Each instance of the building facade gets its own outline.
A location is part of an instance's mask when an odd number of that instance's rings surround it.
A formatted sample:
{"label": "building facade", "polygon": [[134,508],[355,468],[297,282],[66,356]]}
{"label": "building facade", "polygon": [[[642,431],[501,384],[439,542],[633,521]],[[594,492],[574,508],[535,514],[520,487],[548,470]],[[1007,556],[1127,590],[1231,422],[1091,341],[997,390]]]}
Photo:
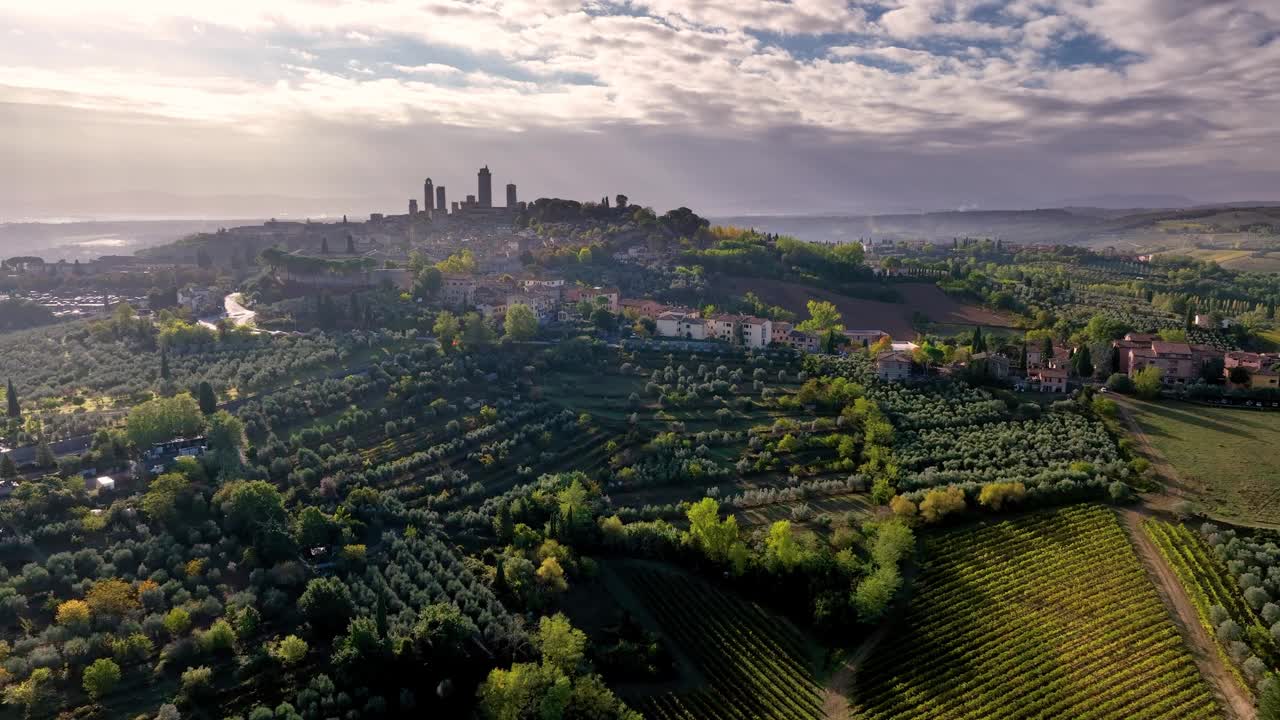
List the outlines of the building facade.
{"label": "building facade", "polygon": [[879,354],[876,359],[877,376],[881,381],[890,382],[898,382],[910,379],[912,373],[913,359],[908,353],[903,352],[887,351]]}

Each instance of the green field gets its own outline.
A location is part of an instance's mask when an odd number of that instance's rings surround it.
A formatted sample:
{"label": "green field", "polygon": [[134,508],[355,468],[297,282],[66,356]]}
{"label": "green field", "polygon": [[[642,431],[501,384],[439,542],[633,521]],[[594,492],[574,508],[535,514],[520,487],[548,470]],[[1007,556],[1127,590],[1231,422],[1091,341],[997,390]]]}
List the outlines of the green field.
{"label": "green field", "polygon": [[1280,487],[1275,480],[1280,473],[1280,413],[1169,402],[1155,403],[1135,401],[1125,403],[1154,447],[1174,469],[1180,478],[1208,514],[1238,523],[1272,526],[1280,525]]}
{"label": "green field", "polygon": [[1079,506],[998,523],[988,523],[927,536],[923,550],[927,560],[908,611],[896,631],[883,641],[858,672],[852,695],[852,716],[858,720],[928,718],[966,719],[1009,718],[1221,718],[1221,712],[1112,511],[1099,506]]}

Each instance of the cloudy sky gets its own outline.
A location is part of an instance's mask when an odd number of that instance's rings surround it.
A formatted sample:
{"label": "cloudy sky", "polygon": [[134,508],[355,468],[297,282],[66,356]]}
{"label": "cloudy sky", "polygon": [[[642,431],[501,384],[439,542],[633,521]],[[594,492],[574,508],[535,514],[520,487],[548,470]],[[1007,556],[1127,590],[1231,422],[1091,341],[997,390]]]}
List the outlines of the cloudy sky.
{"label": "cloudy sky", "polygon": [[1176,194],[1204,201],[1280,198],[1280,2],[1270,0],[514,0],[0,0],[0,215],[99,212],[152,212],[178,194],[211,215],[253,196],[284,206],[304,197],[337,211],[399,210],[430,175],[456,199],[474,190],[476,168],[487,162],[499,186],[516,181],[524,198],[553,195],[586,198],[621,192],[659,209],[684,204],[709,214],[1041,206],[1106,194]]}

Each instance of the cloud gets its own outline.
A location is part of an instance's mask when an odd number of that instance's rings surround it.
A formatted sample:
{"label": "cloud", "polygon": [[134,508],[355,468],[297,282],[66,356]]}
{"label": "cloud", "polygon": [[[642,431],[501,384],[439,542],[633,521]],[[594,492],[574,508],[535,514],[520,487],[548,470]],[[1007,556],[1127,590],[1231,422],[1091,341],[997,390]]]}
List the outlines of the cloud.
{"label": "cloud", "polygon": [[[859,143],[917,158],[992,155],[1012,147],[1045,149],[1044,162],[1105,167],[1218,164],[1227,156],[1238,172],[1264,171],[1280,147],[1280,40],[1280,5],[1270,0],[832,0],[515,0],[222,0],[131,0],[110,4],[89,0],[0,0],[0,23],[10,26],[9,42],[0,47],[0,100],[94,113],[128,112],[164,123],[198,123],[278,137],[307,122],[380,130],[444,126],[529,136],[541,130],[600,133],[619,127],[660,129],[690,137],[714,136],[746,141],[804,132],[815,143]],[[52,52],[49,37],[71,49]]]}

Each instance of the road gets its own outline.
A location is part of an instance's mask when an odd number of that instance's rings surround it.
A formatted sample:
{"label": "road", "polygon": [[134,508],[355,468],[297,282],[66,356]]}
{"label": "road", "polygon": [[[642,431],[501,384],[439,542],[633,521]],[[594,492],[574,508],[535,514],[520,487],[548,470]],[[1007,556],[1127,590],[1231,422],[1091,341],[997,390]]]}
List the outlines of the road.
{"label": "road", "polygon": [[230,319],[237,325],[252,325],[257,313],[243,306],[243,297],[239,292],[228,294],[224,299],[224,304],[225,316]]}
{"label": "road", "polygon": [[227,294],[224,298],[224,308],[222,313],[199,319],[200,324],[216,329],[216,323],[223,319],[229,319],[236,327],[251,327],[256,317],[256,312],[243,306],[243,297],[239,292]]}

